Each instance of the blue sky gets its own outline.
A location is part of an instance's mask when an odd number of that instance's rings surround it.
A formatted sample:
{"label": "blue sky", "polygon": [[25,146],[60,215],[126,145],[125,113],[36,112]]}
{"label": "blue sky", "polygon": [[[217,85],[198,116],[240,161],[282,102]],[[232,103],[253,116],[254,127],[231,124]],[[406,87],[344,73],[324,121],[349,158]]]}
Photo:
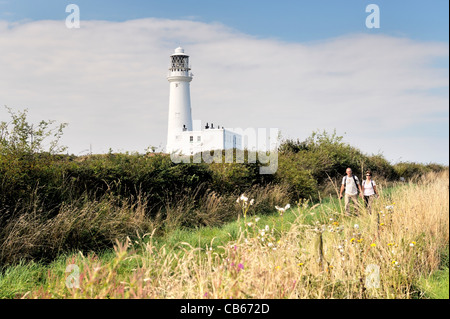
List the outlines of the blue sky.
{"label": "blue sky", "polygon": [[[204,1],[122,1],[0,0],[0,104],[19,109],[29,108],[30,117],[36,120],[49,118],[70,123],[63,140],[73,154],[81,154],[91,147],[94,152],[107,152],[110,147],[117,151],[142,151],[150,145],[165,147],[167,119],[168,85],[165,75],[168,57],[176,46],[183,45],[190,56],[195,76],[191,88],[194,119],[213,120],[229,127],[279,127],[284,137],[305,139],[314,129],[336,130],[346,141],[367,153],[382,153],[388,160],[449,163],[448,65],[449,23],[449,2],[442,0],[420,1],[368,1],[356,0],[334,1]],[[67,14],[64,7],[71,3],[77,4],[81,12],[81,29],[67,29],[64,24]],[[369,29],[365,27],[366,6],[373,3],[380,7],[380,29]],[[0,121],[7,117],[5,110],[0,109]],[[228,51],[218,59],[213,55],[224,50]],[[126,118],[132,125],[119,121]]]}
{"label": "blue sky", "polygon": [[[381,33],[423,40],[440,41],[448,41],[449,35],[448,27],[449,21],[449,2],[445,0],[422,1],[417,0],[401,1],[383,0],[307,1],[291,0],[287,1],[235,0],[218,1],[210,0],[159,1],[137,0],[81,0],[73,1],[51,0],[38,1],[34,0],[2,0],[0,4],[1,18],[8,21],[56,19],[64,19],[67,15],[64,10],[66,4],[75,3],[80,7],[81,19],[96,20],[121,21],[151,17],[174,19],[190,19],[208,23],[219,22],[245,33],[265,37],[272,37],[288,41],[315,41],[353,32]],[[365,7],[370,3],[378,4],[381,12],[381,28],[377,30],[365,28]]]}

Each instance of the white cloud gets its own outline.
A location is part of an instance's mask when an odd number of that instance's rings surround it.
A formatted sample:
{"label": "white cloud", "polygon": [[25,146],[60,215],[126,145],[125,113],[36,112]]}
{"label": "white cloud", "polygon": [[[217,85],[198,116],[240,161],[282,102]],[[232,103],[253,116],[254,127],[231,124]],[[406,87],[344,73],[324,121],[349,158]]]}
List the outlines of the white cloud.
{"label": "white cloud", "polygon": [[[29,108],[30,118],[36,120],[49,118],[69,123],[63,141],[75,155],[92,145],[94,152],[105,152],[109,149],[142,152],[148,145],[165,146],[168,102],[168,83],[166,79],[169,56],[180,43],[190,56],[194,77],[190,87],[194,119],[232,127],[278,127],[284,136],[303,139],[316,129],[331,131],[336,128],[339,135],[346,132],[346,140],[368,153],[382,151],[388,159],[448,162],[448,147],[435,149],[436,140],[448,141],[448,134],[437,138],[429,135],[423,124],[448,128],[448,68],[438,68],[434,61],[448,58],[448,43],[414,41],[409,39],[378,35],[355,34],[313,43],[289,43],[242,34],[223,25],[189,21],[157,19],[143,19],[123,22],[81,21],[82,29],[67,29],[63,21],[39,21],[13,25],[0,21],[0,105],[7,105],[18,109]],[[423,131],[420,138],[409,138],[411,146],[400,145],[414,126],[420,126]],[[0,120],[6,116],[5,109],[0,109]],[[446,94],[434,92],[443,88]]]}

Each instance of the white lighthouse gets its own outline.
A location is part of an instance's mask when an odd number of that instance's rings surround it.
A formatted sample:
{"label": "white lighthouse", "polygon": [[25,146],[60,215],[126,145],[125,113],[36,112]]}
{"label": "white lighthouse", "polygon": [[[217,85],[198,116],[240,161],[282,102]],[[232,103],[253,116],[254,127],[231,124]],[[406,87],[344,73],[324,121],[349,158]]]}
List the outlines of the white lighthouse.
{"label": "white lighthouse", "polygon": [[190,84],[193,75],[190,71],[189,60],[189,56],[184,53],[184,49],[180,47],[175,49],[175,53],[171,55],[171,62],[167,79],[170,83],[169,110],[168,123],[167,148],[167,152],[172,152],[178,149],[176,140],[180,133],[184,131],[192,131],[192,116],[190,98]]}
{"label": "white lighthouse", "polygon": [[193,75],[190,71],[189,56],[185,54],[183,48],[178,47],[170,57],[170,62],[169,73],[167,78],[170,84],[168,127],[166,153],[180,153],[186,155],[192,155],[200,152],[213,150],[236,149],[241,149],[242,140],[241,135],[235,133],[230,130],[223,127],[206,124],[205,128],[197,127],[193,131],[192,111],[190,99],[190,85]]}

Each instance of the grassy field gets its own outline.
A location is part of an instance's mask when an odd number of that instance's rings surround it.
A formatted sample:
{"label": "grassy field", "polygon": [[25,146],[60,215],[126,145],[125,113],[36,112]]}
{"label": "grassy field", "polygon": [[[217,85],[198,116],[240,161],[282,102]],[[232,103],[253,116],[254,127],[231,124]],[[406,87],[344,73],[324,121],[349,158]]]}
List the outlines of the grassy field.
{"label": "grassy field", "polygon": [[219,227],[203,227],[195,229],[176,228],[162,235],[149,234],[117,243],[114,249],[95,254],[74,253],[61,255],[50,263],[23,262],[5,269],[0,276],[0,298],[9,298],[358,298],[448,298],[448,254],[449,222],[448,171],[440,174],[430,174],[415,183],[400,184],[391,189],[381,189],[382,196],[374,202],[373,213],[369,215],[363,209],[358,216],[347,217],[342,214],[342,201],[329,197],[316,204],[307,202],[291,203],[291,207],[284,212],[275,210],[273,214],[259,216],[253,209],[258,204],[250,205],[251,198],[239,201],[243,210],[239,219]]}
{"label": "grassy field", "polygon": [[423,297],[431,299],[449,299],[449,267],[439,270],[434,273],[427,278],[423,279],[418,283],[420,287],[423,292]]}

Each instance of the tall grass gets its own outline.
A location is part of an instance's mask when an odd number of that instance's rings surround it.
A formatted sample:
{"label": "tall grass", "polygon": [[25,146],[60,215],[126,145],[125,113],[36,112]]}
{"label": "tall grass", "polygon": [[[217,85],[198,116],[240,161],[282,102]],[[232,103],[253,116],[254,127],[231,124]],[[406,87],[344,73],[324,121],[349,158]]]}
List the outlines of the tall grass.
{"label": "tall grass", "polygon": [[344,217],[339,205],[321,204],[312,206],[307,202],[302,202],[269,225],[266,219],[259,219],[255,216],[247,216],[245,225],[241,219],[236,235],[223,245],[214,246],[214,238],[208,243],[198,246],[181,241],[175,246],[169,246],[151,232],[136,240],[117,241],[114,255],[108,259],[99,258],[94,255],[75,254],[66,259],[66,264],[77,264],[80,268],[80,288],[66,288],[66,274],[50,269],[43,284],[21,295],[26,298],[369,298],[411,298],[420,294],[416,287],[418,280],[439,268],[441,251],[449,242],[449,222],[448,171],[438,174],[429,174],[417,183],[404,184],[388,196],[382,196],[375,201],[371,216],[362,210],[357,218]]}
{"label": "tall grass", "polygon": [[110,246],[115,239],[124,240],[128,234],[144,233],[152,230],[155,226],[154,222],[145,216],[145,202],[139,197],[136,202],[113,199],[106,196],[98,200],[92,200],[84,197],[68,204],[63,204],[55,216],[49,218],[39,205],[38,199],[31,210],[15,212],[18,217],[12,218],[0,232],[1,243],[0,248],[0,261],[5,264],[10,264],[25,260],[37,260],[50,261],[61,253],[73,250],[88,251],[94,249],[100,250]]}
{"label": "tall grass", "polygon": [[[137,198],[122,198],[108,193],[96,199],[86,193],[81,197],[61,205],[57,212],[47,213],[38,195],[34,196],[30,204],[16,208],[9,220],[0,231],[0,265],[9,265],[28,260],[49,262],[62,253],[79,250],[83,252],[98,252],[107,248],[112,248],[116,239],[123,241],[128,236],[132,238],[153,232],[157,235],[162,236],[178,229],[206,226],[212,227],[221,225],[238,217],[240,210],[236,203],[236,195],[230,194],[219,194],[210,190],[203,191],[200,187],[190,193],[184,194],[176,201],[168,198],[155,216],[152,216],[149,201],[152,194],[143,195],[138,194]],[[249,189],[249,194],[258,199],[258,204],[254,206],[260,213],[271,212],[270,208],[287,200],[289,196],[285,186],[274,184],[269,184],[265,186],[256,186]],[[199,192],[205,195],[199,196]]]}

